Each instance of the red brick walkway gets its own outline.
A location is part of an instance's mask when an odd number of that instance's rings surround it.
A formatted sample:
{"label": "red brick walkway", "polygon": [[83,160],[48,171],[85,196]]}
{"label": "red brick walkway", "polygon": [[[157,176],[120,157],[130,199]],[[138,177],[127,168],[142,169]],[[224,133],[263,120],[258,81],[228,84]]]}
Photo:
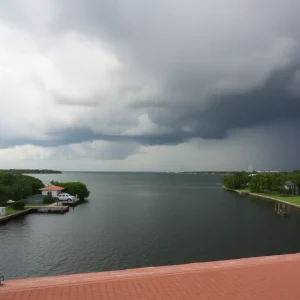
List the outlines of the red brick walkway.
{"label": "red brick walkway", "polygon": [[194,300],[234,300],[239,299],[248,300],[295,300],[300,300],[300,254],[287,255],[214,262],[129,270],[95,273],[80,274],[30,279],[7,281],[4,287],[0,287],[0,300],[7,300],[67,300],[71,299],[82,300],[94,300],[98,299],[119,300],[181,300],[185,299]]}

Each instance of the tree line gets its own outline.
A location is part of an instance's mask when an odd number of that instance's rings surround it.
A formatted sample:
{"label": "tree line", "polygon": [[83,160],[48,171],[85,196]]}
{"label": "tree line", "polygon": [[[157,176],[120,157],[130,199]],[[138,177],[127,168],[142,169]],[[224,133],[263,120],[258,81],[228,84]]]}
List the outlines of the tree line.
{"label": "tree line", "polygon": [[0,174],[0,206],[5,204],[7,200],[17,200],[24,199],[31,195],[40,193],[39,189],[45,186],[42,181],[34,177],[26,175],[21,174],[2,171]]}
{"label": "tree line", "polygon": [[[8,200],[12,200],[16,201],[24,199],[32,195],[41,194],[40,189],[45,186],[41,180],[37,178],[31,176],[18,173],[4,171],[0,171],[0,206],[5,206]],[[64,192],[68,193],[75,196],[76,195],[81,199],[87,198],[89,196],[90,192],[85,184],[81,182],[65,182],[51,181],[51,184],[57,185],[65,188]]]}
{"label": "tree line", "polygon": [[59,174],[63,172],[57,170],[41,169],[0,169],[0,172],[7,172],[17,174],[15,173],[26,174]]}
{"label": "tree line", "polygon": [[299,190],[300,190],[300,171],[294,171],[292,172],[260,173],[255,173],[251,174],[246,172],[237,172],[227,176],[223,176],[223,184],[226,188],[231,189],[248,189],[252,192],[267,192],[265,191],[276,192],[282,194],[291,192],[292,194],[296,190],[286,189],[285,186],[286,182],[292,182],[293,186]]}

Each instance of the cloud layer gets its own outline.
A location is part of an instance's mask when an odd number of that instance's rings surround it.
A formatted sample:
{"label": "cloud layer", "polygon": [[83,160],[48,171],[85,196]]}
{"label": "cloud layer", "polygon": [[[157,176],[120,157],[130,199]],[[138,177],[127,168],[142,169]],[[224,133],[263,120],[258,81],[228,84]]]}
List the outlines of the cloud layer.
{"label": "cloud layer", "polygon": [[[17,155],[13,147],[23,154],[18,159],[52,160],[53,156],[82,160],[105,161],[124,161],[128,158],[131,162],[119,168],[135,168],[141,155],[156,165],[153,151],[173,151],[179,155],[197,148],[198,157],[212,143],[229,157],[228,143],[235,145],[243,140],[244,151],[239,146],[228,164],[233,168],[245,168],[245,162],[237,162],[234,158],[249,148],[255,132],[259,143],[246,160],[254,161],[260,166],[270,167],[277,164],[281,168],[293,168],[292,163],[296,157],[292,156],[284,163],[278,163],[278,157],[284,156],[287,150],[282,145],[288,145],[293,148],[299,146],[293,134],[299,130],[300,92],[300,22],[297,14],[300,4],[297,0],[290,0],[277,4],[270,0],[265,0],[258,3],[249,0],[209,1],[153,1],[146,3],[137,0],[109,1],[81,0],[7,1],[0,1],[0,88],[1,93],[0,144],[4,157]],[[209,168],[207,161],[216,159],[220,154],[210,150],[211,156],[196,168]],[[273,159],[268,159],[269,148],[278,144],[278,152]],[[273,139],[265,145],[257,129]],[[183,162],[179,168],[190,167],[189,162]],[[234,132],[243,133],[243,138],[235,136]],[[282,133],[279,141],[274,131]],[[259,148],[264,155],[258,155]]]}

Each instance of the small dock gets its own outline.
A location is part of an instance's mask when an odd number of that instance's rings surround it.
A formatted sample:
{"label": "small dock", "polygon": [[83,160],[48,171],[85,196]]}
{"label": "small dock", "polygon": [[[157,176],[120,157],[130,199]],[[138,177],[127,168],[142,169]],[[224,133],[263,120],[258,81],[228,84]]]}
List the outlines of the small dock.
{"label": "small dock", "polygon": [[78,205],[81,201],[81,199],[77,198],[76,199],[68,201],[61,201],[59,202],[63,204],[63,206],[69,206],[73,207]]}
{"label": "small dock", "polygon": [[276,202],[275,205],[275,213],[277,213],[279,215],[286,215],[290,214],[291,208],[292,206],[291,205],[287,205],[279,202]]}
{"label": "small dock", "polygon": [[30,206],[31,212],[42,213],[64,213],[70,210],[68,206],[39,206],[33,207],[35,206],[31,207]]}

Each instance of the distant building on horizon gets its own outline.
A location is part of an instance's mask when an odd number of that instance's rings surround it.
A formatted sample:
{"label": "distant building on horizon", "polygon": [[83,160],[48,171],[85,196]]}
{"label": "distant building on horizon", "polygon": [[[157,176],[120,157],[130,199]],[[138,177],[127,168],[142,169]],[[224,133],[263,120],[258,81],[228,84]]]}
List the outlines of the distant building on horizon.
{"label": "distant building on horizon", "polygon": [[249,164],[248,167],[248,172],[251,173],[253,172],[253,169],[252,164]]}

